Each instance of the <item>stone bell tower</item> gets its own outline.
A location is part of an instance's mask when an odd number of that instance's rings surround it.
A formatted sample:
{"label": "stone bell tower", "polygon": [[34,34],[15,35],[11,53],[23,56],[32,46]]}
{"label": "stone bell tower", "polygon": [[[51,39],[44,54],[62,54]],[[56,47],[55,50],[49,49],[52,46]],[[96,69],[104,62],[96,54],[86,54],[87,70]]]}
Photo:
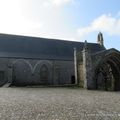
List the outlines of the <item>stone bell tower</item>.
{"label": "stone bell tower", "polygon": [[97,43],[101,45],[102,46],[104,46],[104,42],[103,35],[100,31],[97,37]]}

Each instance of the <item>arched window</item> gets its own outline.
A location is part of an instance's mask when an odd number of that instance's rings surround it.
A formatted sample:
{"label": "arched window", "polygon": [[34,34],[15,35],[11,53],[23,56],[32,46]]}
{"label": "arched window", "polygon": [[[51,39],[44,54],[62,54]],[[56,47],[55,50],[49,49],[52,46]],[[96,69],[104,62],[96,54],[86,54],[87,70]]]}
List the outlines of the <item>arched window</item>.
{"label": "arched window", "polygon": [[48,73],[48,69],[46,65],[44,63],[41,67],[40,72],[40,79],[43,81],[47,81],[48,79],[48,75],[49,75]]}

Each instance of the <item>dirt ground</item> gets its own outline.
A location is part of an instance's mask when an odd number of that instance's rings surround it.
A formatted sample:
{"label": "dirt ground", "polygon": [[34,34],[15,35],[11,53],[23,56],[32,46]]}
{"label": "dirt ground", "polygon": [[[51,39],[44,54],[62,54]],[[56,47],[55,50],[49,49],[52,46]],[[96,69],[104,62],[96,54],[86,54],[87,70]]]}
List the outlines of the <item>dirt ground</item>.
{"label": "dirt ground", "polygon": [[0,88],[0,120],[120,120],[120,92],[112,92],[98,91],[94,91],[82,90],[78,88],[23,88],[19,87],[21,88]]}

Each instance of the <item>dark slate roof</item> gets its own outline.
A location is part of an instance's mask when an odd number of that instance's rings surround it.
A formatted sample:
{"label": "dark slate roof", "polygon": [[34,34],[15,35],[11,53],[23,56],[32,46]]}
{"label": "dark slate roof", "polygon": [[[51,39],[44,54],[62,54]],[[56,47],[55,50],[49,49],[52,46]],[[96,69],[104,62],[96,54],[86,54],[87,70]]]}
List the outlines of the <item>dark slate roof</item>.
{"label": "dark slate roof", "polygon": [[[32,37],[22,36],[14,35],[4,34],[0,34],[0,57],[4,57],[27,58],[31,58],[48,59],[66,60],[73,60],[73,56],[74,50],[72,49],[76,48],[82,51],[84,44],[83,42],[66,41],[64,40],[49,39],[45,38]],[[96,43],[88,43],[89,50],[90,48],[92,52],[97,52],[102,50],[105,49],[98,44]]]}

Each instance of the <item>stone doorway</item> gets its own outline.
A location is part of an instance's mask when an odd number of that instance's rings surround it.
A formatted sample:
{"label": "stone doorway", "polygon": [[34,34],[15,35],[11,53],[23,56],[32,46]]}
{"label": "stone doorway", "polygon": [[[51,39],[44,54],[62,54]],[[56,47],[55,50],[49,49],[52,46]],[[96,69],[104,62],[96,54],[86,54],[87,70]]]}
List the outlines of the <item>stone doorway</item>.
{"label": "stone doorway", "polygon": [[95,76],[96,82],[96,89],[101,90],[111,91],[112,89],[112,91],[115,90],[120,90],[120,64],[115,57],[111,57],[111,58],[105,60],[100,63],[100,64],[97,68],[95,72],[96,76],[95,74],[96,78]]}

